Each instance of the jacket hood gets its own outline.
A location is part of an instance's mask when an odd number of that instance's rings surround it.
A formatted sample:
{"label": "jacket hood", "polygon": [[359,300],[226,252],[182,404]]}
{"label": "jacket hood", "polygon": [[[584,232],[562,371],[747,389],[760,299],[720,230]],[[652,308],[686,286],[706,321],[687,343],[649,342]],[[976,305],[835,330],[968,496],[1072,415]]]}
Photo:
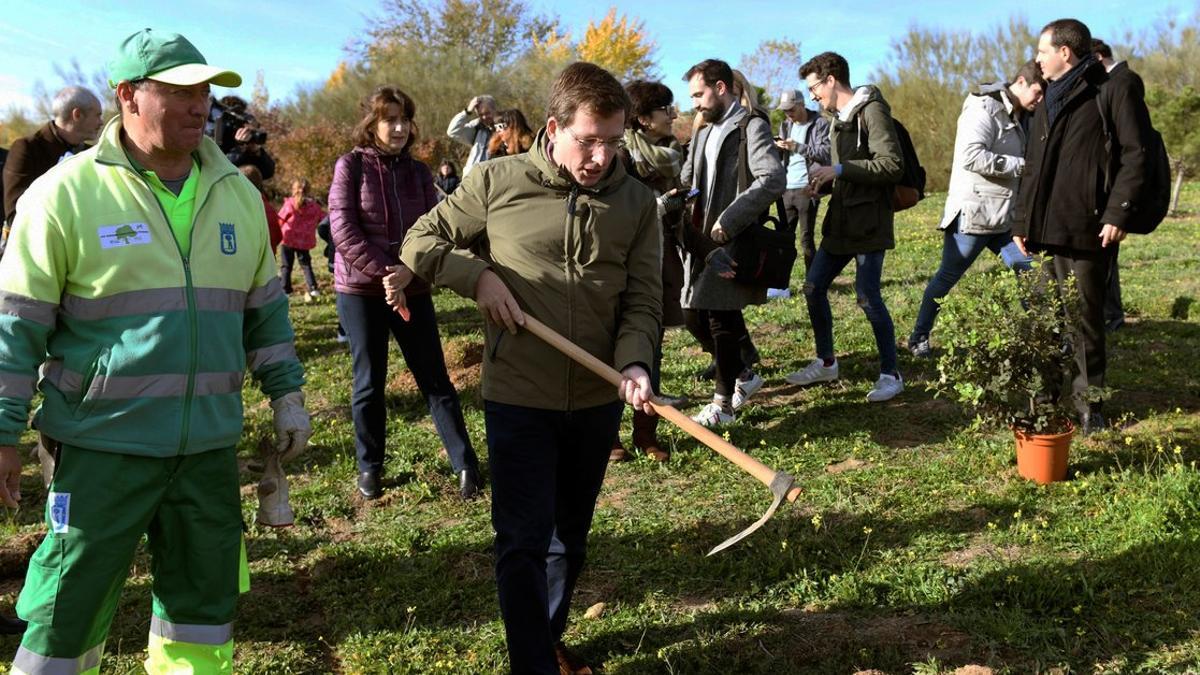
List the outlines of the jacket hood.
{"label": "jacket hood", "polygon": [[532,146],[528,153],[529,160],[537,170],[544,186],[565,191],[569,191],[574,188],[584,192],[600,194],[619,185],[627,175],[623,163],[614,156],[608,172],[596,185],[588,187],[578,185],[566,170],[556,165],[550,157],[548,136],[546,127],[542,127],[537,133]]}
{"label": "jacket hood", "polygon": [[[863,85],[856,89],[852,98],[847,106],[838,112],[838,120],[843,122],[848,121],[864,106],[873,101],[877,101],[887,107],[880,91],[875,85]],[[890,114],[890,106],[888,109]]]}
{"label": "jacket hood", "polygon": [[988,82],[986,83],[981,83],[975,93],[979,95],[986,95],[1007,90],[1007,84],[1003,82]]}

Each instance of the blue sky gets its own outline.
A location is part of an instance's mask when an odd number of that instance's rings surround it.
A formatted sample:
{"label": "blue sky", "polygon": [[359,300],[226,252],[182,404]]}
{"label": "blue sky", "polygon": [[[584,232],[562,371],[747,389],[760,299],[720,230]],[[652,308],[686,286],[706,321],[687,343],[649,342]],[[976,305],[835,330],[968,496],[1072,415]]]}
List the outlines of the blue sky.
{"label": "blue sky", "polygon": [[[344,46],[361,35],[382,6],[379,0],[196,0],[187,4],[156,1],[7,0],[0,27],[0,108],[30,106],[36,80],[52,90],[61,85],[52,66],[78,60],[86,73],[102,68],[120,39],[142,27],[181,32],[190,38],[213,64],[238,70],[245,80],[241,93],[247,96],[260,69],[273,99],[287,99],[300,87],[319,85],[345,56]],[[589,3],[554,0],[525,0],[535,11],[558,15],[566,29],[578,35],[590,19],[602,17],[611,3],[620,11],[640,18],[659,46],[656,54],[661,74],[682,102],[687,95],[680,76],[693,63],[713,55],[735,63],[765,39],[784,37],[801,41],[805,56],[832,48],[848,57],[856,82],[884,61],[892,39],[900,36],[913,23],[954,29],[989,27],[1018,12],[1037,25],[1062,16],[1074,16],[1086,22],[1097,36],[1118,38],[1127,29],[1143,30],[1165,16],[1186,14],[1200,5],[1162,0],[1142,0],[1135,4],[1118,0],[1061,0],[1054,2],[969,3],[962,0],[934,0],[910,4],[893,0],[857,0],[848,3],[743,1],[718,3],[677,0]]]}

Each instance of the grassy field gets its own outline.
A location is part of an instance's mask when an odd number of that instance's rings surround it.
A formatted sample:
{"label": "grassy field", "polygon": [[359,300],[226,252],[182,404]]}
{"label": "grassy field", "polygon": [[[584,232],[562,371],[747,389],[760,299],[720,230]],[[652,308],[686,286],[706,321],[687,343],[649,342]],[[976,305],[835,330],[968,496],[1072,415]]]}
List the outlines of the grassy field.
{"label": "grassy field", "polygon": [[[976,429],[959,408],[925,390],[935,364],[900,355],[908,390],[887,405],[865,402],[878,365],[869,325],[855,303],[851,276],[842,276],[832,293],[842,382],[803,391],[782,381],[812,358],[812,336],[802,298],[778,301],[747,312],[769,386],[747,406],[728,438],[766,463],[795,475],[806,491],[747,542],[709,559],[706,550],[756,519],[770,502],[767,489],[679,431],[666,431],[673,458],[661,466],[643,458],[610,468],[592,532],[589,563],[577,592],[568,642],[607,673],[852,673],[873,668],[884,672],[1112,673],[1200,671],[1200,375],[1200,245],[1200,185],[1192,184],[1184,192],[1184,214],[1122,247],[1122,277],[1129,324],[1110,341],[1110,385],[1117,389],[1107,409],[1116,428],[1073,445],[1071,480],[1041,488],[1016,476],[1012,435],[1006,430]],[[355,494],[348,351],[334,340],[335,312],[331,294],[292,308],[316,432],[306,457],[291,468],[298,525],[282,532],[252,528],[247,537],[254,589],[242,599],[236,628],[238,673],[492,673],[507,667],[493,579],[488,498],[462,503],[421,398],[395,349],[389,391],[388,493],[380,501],[365,504]],[[911,328],[923,289],[939,258],[941,194],[898,217],[897,248],[886,261],[884,292],[902,340]],[[446,351],[475,445],[486,456],[479,386],[480,322],[470,303],[444,292],[437,297]],[[22,484],[26,507],[0,518],[0,609],[7,611],[20,588],[26,558],[41,537],[44,493],[30,464]],[[105,673],[139,670],[150,617],[148,557],[138,555],[109,639]],[[692,377],[707,361],[684,331],[667,337],[664,389],[703,401],[712,391]],[[252,462],[256,441],[270,429],[269,407],[248,387],[243,463]],[[244,471],[244,514],[253,519],[255,474]],[[18,640],[0,638],[0,652],[10,659]],[[583,615],[595,603],[605,603],[597,618]]]}

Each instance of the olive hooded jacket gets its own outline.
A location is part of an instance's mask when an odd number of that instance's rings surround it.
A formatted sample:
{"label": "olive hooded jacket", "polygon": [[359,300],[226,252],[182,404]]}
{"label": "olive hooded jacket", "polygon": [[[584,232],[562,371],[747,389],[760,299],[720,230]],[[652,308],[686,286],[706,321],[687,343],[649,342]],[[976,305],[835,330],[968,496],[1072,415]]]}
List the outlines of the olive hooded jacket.
{"label": "olive hooded jacket", "polygon": [[[662,309],[661,262],[662,235],[652,190],[627,175],[621,162],[614,161],[608,174],[594,187],[581,187],[551,161],[545,130],[539,133],[530,152],[483,162],[465,177],[459,188],[413,226],[404,239],[400,259],[423,279],[473,299],[480,274],[490,268],[508,287],[523,310],[619,371],[632,364],[650,365],[659,339]],[[582,368],[526,330],[513,335],[489,323],[486,328],[482,391],[485,400],[534,408],[565,411],[593,407],[617,400],[617,388]]]}

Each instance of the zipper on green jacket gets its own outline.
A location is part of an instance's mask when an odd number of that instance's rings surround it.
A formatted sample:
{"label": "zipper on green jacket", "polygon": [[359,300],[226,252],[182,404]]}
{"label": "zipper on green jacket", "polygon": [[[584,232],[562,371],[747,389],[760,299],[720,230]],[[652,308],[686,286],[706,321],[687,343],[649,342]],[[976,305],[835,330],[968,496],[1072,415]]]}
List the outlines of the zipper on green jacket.
{"label": "zipper on green jacket", "polygon": [[[189,325],[189,363],[187,384],[185,392],[178,455],[184,455],[190,430],[190,416],[194,395],[195,381],[198,368],[198,321],[195,290],[190,265],[190,256],[185,255],[170,225],[170,219],[144,176],[129,167],[118,164],[112,164],[133,173],[147,189],[153,202],[157,205],[165,223],[167,232],[180,257],[184,271]],[[194,238],[195,224],[202,209],[218,183],[233,174],[227,173],[217,178],[205,195],[205,200],[195,206],[192,213],[192,227],[189,231],[189,251]]]}
{"label": "zipper on green jacket", "polygon": [[[571,342],[575,342],[574,299],[575,275],[575,262],[574,251],[575,245],[574,228],[576,208],[576,202],[579,192],[577,185],[573,184],[568,196],[567,207],[566,234],[564,244],[566,258],[567,278],[567,304],[568,338]],[[567,359],[566,397],[568,410],[573,409],[572,390],[573,363],[572,359]]]}

